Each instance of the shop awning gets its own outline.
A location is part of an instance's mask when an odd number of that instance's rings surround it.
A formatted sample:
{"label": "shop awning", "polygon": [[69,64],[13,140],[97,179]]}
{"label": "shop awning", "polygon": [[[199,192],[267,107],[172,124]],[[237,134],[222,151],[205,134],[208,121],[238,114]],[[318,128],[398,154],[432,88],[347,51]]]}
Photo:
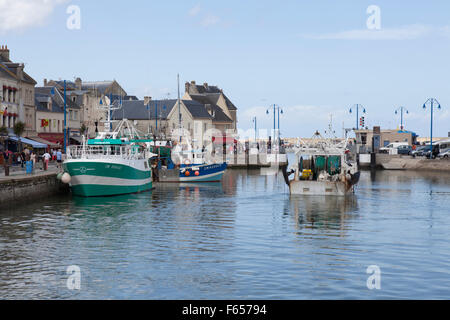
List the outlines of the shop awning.
{"label": "shop awning", "polygon": [[[21,143],[26,144],[38,149],[46,149],[48,146],[49,145],[45,144],[32,140],[25,138],[20,138],[20,141]],[[18,142],[19,140],[19,138],[16,136],[11,136],[7,139]]]}
{"label": "shop awning", "polygon": [[212,141],[216,144],[233,144],[237,143],[237,140],[231,137],[227,136],[215,136],[217,137],[212,137]]}
{"label": "shop awning", "polygon": [[52,142],[49,141],[39,137],[34,137],[28,137],[28,139],[36,141],[47,145],[51,148],[55,148],[60,147],[60,145],[56,143]]}

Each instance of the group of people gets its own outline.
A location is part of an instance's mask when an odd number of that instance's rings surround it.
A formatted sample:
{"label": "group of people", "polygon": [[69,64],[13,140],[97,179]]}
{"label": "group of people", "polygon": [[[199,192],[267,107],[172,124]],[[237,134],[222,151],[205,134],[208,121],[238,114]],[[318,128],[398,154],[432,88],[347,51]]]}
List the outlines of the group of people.
{"label": "group of people", "polygon": [[61,150],[51,150],[50,152],[46,151],[42,156],[37,155],[34,151],[26,148],[20,152],[14,153],[8,150],[0,152],[1,162],[5,168],[5,173],[9,172],[8,166],[9,167],[14,164],[20,164],[21,168],[25,167],[27,162],[31,162],[31,172],[33,172],[36,167],[36,163],[42,158],[43,164],[42,168],[45,172],[48,168],[50,161],[55,161],[57,164],[57,168],[61,168],[62,166],[63,155]]}

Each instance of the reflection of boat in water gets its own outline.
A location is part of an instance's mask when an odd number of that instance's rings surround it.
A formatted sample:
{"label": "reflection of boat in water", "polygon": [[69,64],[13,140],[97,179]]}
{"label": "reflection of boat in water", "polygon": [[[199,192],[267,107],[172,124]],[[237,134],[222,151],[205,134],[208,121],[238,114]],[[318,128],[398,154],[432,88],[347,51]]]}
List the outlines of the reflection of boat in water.
{"label": "reflection of boat in water", "polygon": [[[315,141],[308,144],[304,144],[296,151],[297,162],[292,171],[288,173],[287,166],[282,166],[283,174],[291,194],[316,195],[335,195],[342,196],[353,193],[355,184],[359,182],[360,172],[355,161],[351,161],[349,157],[349,151],[347,148],[347,141],[335,142],[331,139],[325,139],[320,136],[320,133],[316,132],[313,141]],[[294,179],[289,181],[289,175],[294,173]]]}
{"label": "reflection of boat in water", "polygon": [[287,205],[293,209],[289,211],[294,212],[296,222],[300,225],[317,227],[331,229],[342,229],[345,225],[346,221],[355,217],[358,209],[357,197],[353,195],[350,195],[346,197],[321,197],[301,195],[294,195],[287,201]]}

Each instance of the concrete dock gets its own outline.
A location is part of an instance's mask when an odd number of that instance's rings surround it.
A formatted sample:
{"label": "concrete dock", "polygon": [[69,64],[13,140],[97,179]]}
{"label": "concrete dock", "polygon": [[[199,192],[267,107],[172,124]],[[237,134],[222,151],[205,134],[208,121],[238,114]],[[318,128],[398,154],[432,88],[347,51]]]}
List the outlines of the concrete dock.
{"label": "concrete dock", "polygon": [[69,186],[62,183],[57,179],[57,173],[61,171],[54,167],[47,170],[49,171],[38,170],[33,174],[26,174],[20,170],[11,172],[10,176],[4,176],[4,172],[0,177],[0,206],[14,205],[19,202],[23,201],[27,201],[40,198],[47,197],[57,194],[65,193],[69,192]]}
{"label": "concrete dock", "polygon": [[[392,170],[406,170],[441,171],[450,172],[450,160],[446,159],[429,159],[422,157],[418,157],[414,158],[410,156],[406,155],[398,155],[380,154],[376,154],[375,159],[375,167],[379,169]],[[370,154],[360,154],[360,166],[363,168],[371,168],[370,158]]]}

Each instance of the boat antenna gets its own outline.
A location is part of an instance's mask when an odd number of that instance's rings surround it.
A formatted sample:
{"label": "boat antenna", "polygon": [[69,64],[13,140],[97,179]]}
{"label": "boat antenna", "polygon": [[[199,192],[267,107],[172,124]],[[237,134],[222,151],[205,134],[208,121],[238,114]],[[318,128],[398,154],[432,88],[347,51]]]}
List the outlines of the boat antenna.
{"label": "boat antenna", "polygon": [[178,92],[178,104],[179,122],[179,132],[180,138],[179,136],[179,141],[181,144],[181,126],[182,128],[181,121],[181,109],[180,102],[181,104],[180,97],[180,89],[179,78],[179,74],[177,74],[177,78]]}

